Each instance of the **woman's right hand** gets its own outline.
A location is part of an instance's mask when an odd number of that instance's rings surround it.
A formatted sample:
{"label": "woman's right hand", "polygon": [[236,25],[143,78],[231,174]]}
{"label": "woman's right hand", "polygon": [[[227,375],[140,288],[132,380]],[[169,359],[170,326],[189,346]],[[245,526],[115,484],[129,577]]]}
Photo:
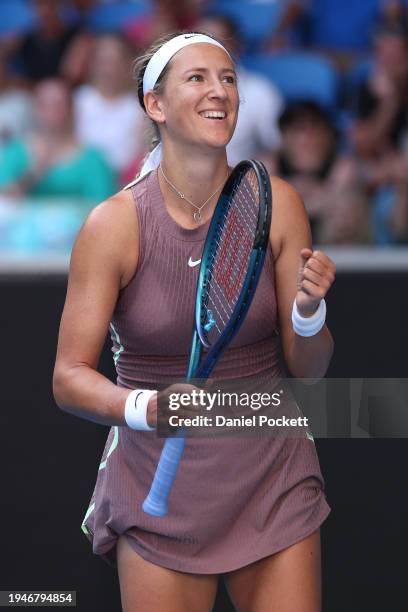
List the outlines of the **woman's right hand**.
{"label": "woman's right hand", "polygon": [[185,418],[191,418],[197,415],[199,410],[203,407],[191,404],[187,406],[180,405],[176,411],[170,407],[171,397],[179,396],[182,394],[191,394],[192,390],[201,391],[197,386],[185,383],[176,383],[159,392],[149,399],[147,410],[147,422],[149,426],[157,428],[158,424],[168,429],[169,425],[169,417],[173,414],[177,414],[178,417]]}

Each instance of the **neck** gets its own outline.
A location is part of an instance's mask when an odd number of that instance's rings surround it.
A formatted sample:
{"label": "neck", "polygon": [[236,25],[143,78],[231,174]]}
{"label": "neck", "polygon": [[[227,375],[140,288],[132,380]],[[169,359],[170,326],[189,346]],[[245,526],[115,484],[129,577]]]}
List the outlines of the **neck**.
{"label": "neck", "polygon": [[40,31],[45,38],[49,38],[51,39],[55,38],[60,35],[60,34],[65,28],[64,24],[57,18],[49,21],[42,24]]}
{"label": "neck", "polygon": [[66,128],[56,129],[55,128],[51,129],[44,128],[39,126],[34,132],[39,136],[45,141],[51,144],[57,145],[57,144],[66,142],[66,141],[71,139],[71,131]]}
{"label": "neck", "polygon": [[101,95],[106,99],[114,99],[126,93],[130,90],[123,84],[113,84],[108,82],[100,81],[95,81],[95,86]]}
{"label": "neck", "polygon": [[[215,194],[201,210],[202,223],[207,221],[211,216],[223,186],[228,174],[228,167],[225,149],[209,153],[202,150],[192,150],[187,147],[180,149],[172,143],[163,142],[163,158],[161,166],[165,175],[178,191],[182,193],[197,206],[201,207],[210,195],[216,190]],[[186,201],[182,199],[159,172],[159,179],[162,192],[168,209],[181,220],[191,220],[196,209]]]}

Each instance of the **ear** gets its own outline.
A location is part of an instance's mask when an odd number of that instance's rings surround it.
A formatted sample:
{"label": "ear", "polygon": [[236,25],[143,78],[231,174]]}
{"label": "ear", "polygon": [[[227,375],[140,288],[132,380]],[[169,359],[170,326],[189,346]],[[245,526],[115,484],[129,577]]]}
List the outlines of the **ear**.
{"label": "ear", "polygon": [[157,123],[165,123],[165,116],[162,103],[158,95],[150,90],[144,96],[144,101],[146,112],[150,119],[151,119]]}

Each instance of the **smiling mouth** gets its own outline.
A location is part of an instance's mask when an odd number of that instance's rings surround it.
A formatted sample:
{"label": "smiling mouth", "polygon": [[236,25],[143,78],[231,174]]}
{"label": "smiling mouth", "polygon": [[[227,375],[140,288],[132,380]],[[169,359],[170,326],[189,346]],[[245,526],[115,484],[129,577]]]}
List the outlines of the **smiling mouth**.
{"label": "smiling mouth", "polygon": [[201,117],[208,119],[221,121],[222,120],[226,118],[226,112],[224,111],[204,111],[200,113],[199,113]]}

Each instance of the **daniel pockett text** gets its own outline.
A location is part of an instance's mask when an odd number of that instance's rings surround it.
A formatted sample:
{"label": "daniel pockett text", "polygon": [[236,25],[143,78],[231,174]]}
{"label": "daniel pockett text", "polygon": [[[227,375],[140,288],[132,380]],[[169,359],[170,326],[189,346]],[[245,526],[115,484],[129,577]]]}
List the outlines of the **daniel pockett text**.
{"label": "daniel pockett text", "polygon": [[[197,389],[187,393],[173,393],[169,395],[168,409],[175,414],[169,414],[168,423],[171,428],[285,428],[308,428],[308,419],[298,411],[297,415],[288,416],[283,414],[275,415],[269,414],[281,406],[284,389],[271,393],[246,393],[224,392],[219,390],[215,392],[208,392],[202,389]],[[183,408],[196,409],[197,414],[192,416],[180,415],[178,411]],[[245,414],[230,416],[224,413],[229,409],[234,412],[243,410]],[[224,414],[213,414],[221,410]]]}

